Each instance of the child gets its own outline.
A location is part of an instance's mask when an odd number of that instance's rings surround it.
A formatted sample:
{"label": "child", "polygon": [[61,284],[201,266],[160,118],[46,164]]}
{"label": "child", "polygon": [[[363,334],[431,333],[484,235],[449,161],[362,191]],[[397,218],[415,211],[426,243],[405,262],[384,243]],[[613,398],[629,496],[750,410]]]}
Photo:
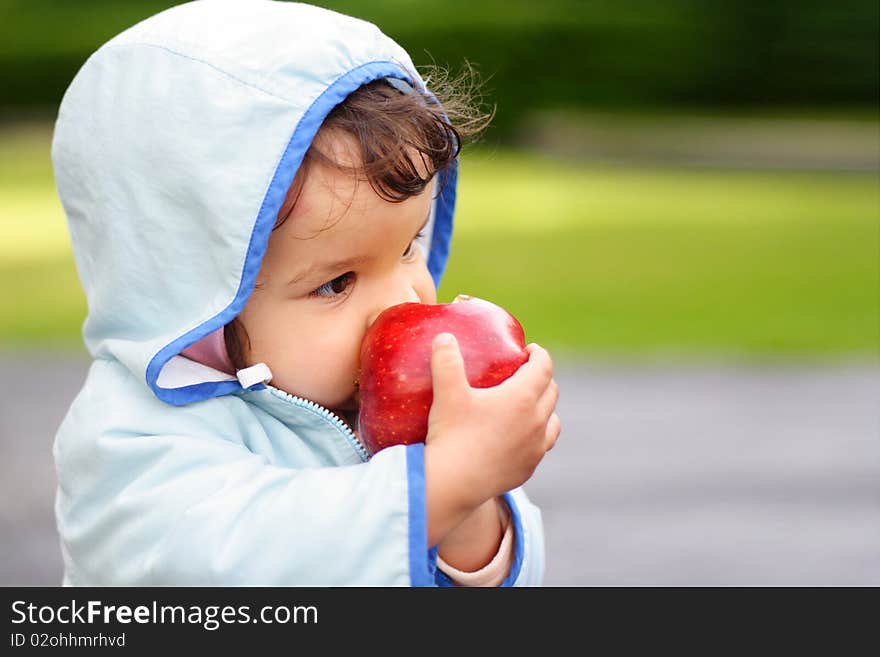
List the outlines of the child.
{"label": "child", "polygon": [[82,332],[95,361],[55,440],[59,482],[56,510],[68,585],[538,585],[544,572],[541,516],[520,488],[559,435],[552,362],[545,350],[530,344],[530,360],[496,389],[471,390],[454,340],[436,340],[432,360],[435,395],[426,443],[388,448],[368,459],[355,431],[357,356],[363,332],[383,309],[406,300],[433,304],[448,252],[456,181],[457,135],[403,50],[370,24],[315,7],[282,2],[207,0],[175,7],[124,31],[93,54],[71,84],[61,105],[53,143],[53,165],[90,311]]}

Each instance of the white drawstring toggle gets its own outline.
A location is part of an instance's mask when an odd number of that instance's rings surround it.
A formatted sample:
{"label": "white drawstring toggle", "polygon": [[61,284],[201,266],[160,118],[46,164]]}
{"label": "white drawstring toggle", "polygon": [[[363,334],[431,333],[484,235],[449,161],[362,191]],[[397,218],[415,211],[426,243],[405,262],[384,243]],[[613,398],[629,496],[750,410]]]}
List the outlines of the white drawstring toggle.
{"label": "white drawstring toggle", "polygon": [[258,363],[258,364],[237,371],[236,375],[240,383],[243,388],[249,388],[254,385],[261,383],[268,383],[272,378],[272,374],[266,363]]}

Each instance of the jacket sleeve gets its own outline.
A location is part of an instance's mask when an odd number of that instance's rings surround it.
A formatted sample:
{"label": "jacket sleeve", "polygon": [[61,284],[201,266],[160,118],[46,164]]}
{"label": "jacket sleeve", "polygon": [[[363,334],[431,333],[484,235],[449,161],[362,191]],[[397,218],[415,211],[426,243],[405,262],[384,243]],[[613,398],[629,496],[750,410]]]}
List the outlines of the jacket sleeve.
{"label": "jacket sleeve", "polygon": [[[88,381],[68,413],[56,437],[55,455],[59,486],[56,501],[56,514],[68,584],[107,586],[193,585],[432,586],[447,583],[437,575],[436,548],[427,549],[423,444],[386,448],[366,463],[332,467],[280,467],[244,443],[234,414],[224,415],[224,403],[215,400],[200,407],[202,412],[181,413],[152,398],[129,401],[134,396],[121,394],[132,380],[114,376],[108,385]],[[520,489],[505,494],[515,531],[514,562],[505,584],[540,584],[543,573],[543,542],[540,514]],[[98,364],[93,370],[104,371],[108,367]]]}
{"label": "jacket sleeve", "polygon": [[383,586],[434,585],[435,566],[427,546],[424,494],[423,445],[393,447],[380,452],[367,463],[346,466],[290,468],[275,466],[243,444],[184,423],[177,432],[142,431],[161,426],[162,403],[157,401],[152,414],[105,401],[86,388],[75,401],[57,435],[55,453],[59,484],[55,508],[68,584],[105,586],[194,585],[354,585]]}

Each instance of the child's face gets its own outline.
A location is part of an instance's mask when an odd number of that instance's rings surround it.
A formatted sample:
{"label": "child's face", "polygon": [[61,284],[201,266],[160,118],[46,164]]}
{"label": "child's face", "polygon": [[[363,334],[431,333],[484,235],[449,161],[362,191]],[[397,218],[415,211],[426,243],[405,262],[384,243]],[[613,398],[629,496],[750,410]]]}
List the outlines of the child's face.
{"label": "child's face", "polygon": [[[266,362],[273,374],[272,385],[337,411],[353,411],[356,407],[355,394],[361,341],[366,330],[385,308],[403,302],[436,303],[436,292],[421,249],[413,241],[426,224],[432,200],[433,183],[423,193],[396,204],[381,199],[366,180],[356,181],[350,173],[315,162],[311,168],[290,216],[271,235],[254,290],[239,318],[250,340],[243,345],[248,364]],[[339,134],[322,140],[322,150],[342,164],[358,164],[354,139]]]}

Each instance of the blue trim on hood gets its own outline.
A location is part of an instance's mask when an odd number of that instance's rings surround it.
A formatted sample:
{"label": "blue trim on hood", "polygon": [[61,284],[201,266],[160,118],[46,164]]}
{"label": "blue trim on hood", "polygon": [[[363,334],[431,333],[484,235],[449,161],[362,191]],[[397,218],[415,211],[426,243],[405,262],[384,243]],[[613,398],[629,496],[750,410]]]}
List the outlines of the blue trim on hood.
{"label": "blue trim on hood", "polygon": [[[168,344],[154,355],[146,369],[146,382],[160,400],[173,405],[182,405],[242,390],[242,386],[236,381],[208,382],[172,389],[160,388],[157,384],[158,375],[167,362],[188,346],[212,332],[224,326],[241,312],[253,288],[279,210],[296,173],[319,128],[331,110],[362,85],[384,77],[392,77],[411,81],[410,75],[395,62],[379,61],[361,65],[338,78],[320,94],[300,119],[277,167],[258,214],[249,243],[239,287],[233,300],[222,312]],[[435,217],[428,267],[436,286],[438,286],[447,261],[452,230],[452,217],[456,196],[457,162],[451,168],[435,207]],[[250,389],[260,389],[263,384],[258,384]]]}
{"label": "blue trim on hood", "polygon": [[435,224],[432,234],[431,249],[427,265],[434,281],[435,287],[438,288],[448,260],[453,226],[453,217],[456,199],[458,170],[458,159],[456,158],[451,165],[442,175],[440,182],[441,191],[436,203],[435,218]]}

